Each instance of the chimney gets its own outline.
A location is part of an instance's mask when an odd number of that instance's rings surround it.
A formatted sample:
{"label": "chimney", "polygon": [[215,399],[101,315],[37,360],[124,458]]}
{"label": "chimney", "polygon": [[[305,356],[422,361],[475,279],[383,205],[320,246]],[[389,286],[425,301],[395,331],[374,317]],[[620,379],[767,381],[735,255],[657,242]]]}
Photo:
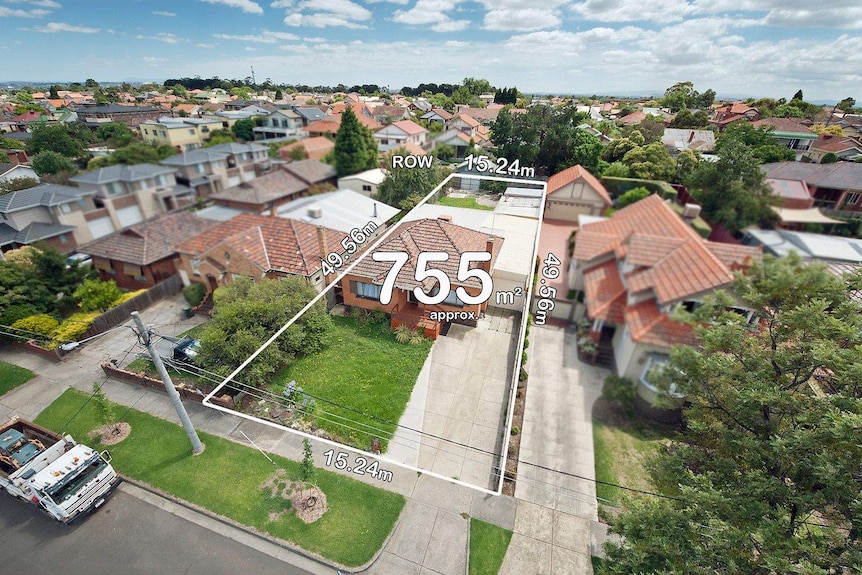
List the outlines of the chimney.
{"label": "chimney", "polygon": [[[492,260],[494,251],[493,252],[495,237],[493,236],[488,236],[486,243],[485,251],[492,254]],[[482,268],[490,274],[491,272],[491,260],[487,260],[489,261],[482,262]]]}
{"label": "chimney", "polygon": [[373,204],[373,218],[378,218],[378,214],[377,205],[375,201]]}
{"label": "chimney", "polygon": [[322,225],[318,225],[316,229],[317,233],[317,237],[319,248],[321,255],[321,259],[325,260],[329,252],[325,231],[325,229]]}
{"label": "chimney", "polygon": [[450,223],[452,222],[452,218],[451,215],[439,215],[437,218],[438,220],[445,221]]}

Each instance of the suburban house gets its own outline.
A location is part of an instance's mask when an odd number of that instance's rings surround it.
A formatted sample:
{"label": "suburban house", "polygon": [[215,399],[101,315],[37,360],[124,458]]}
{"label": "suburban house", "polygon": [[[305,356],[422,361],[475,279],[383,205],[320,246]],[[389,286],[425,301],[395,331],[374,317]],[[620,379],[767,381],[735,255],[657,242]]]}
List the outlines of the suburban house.
{"label": "suburban house", "polygon": [[818,140],[813,143],[806,157],[816,163],[820,163],[825,155],[831,152],[838,156],[839,160],[848,161],[854,161],[862,157],[862,142],[859,137],[852,137],[824,134],[819,136]]}
{"label": "suburban house", "polygon": [[[466,115],[484,125],[488,126],[495,121],[499,113],[503,108],[502,106],[498,107],[491,106],[484,108],[476,108],[465,105],[456,105],[455,115]],[[518,113],[513,111],[512,111],[512,113]]]}
{"label": "suburban house", "polygon": [[158,120],[162,113],[159,108],[148,106],[132,106],[115,104],[92,106],[79,106],[75,108],[78,120],[90,127],[96,127],[105,123],[116,122],[123,123],[133,128],[144,122]]}
{"label": "suburban house", "polygon": [[716,147],[715,134],[712,130],[696,129],[665,128],[662,138],[662,144],[674,155],[685,150],[691,149],[703,153],[712,153]]}
{"label": "suburban house", "polygon": [[307,159],[321,160],[334,150],[334,142],[326,137],[319,136],[317,137],[311,137],[302,139],[282,147],[278,149],[279,158],[286,160],[290,160],[296,149],[301,149]]}
{"label": "suburban house", "polygon": [[772,195],[779,199],[779,203],[780,207],[794,209],[808,209],[813,207],[814,203],[814,199],[806,183],[800,180],[791,180],[767,178],[766,182],[771,189]]}
{"label": "suburban house", "polygon": [[0,196],[0,250],[5,251],[38,242],[43,242],[55,248],[62,253],[70,253],[75,251],[78,245],[91,240],[92,236],[88,228],[85,213],[94,209],[92,196],[94,192],[73,187],[51,184],[42,184],[35,187],[6,194]]}
{"label": "suburban house", "polygon": [[380,168],[375,168],[339,178],[336,185],[340,189],[349,189],[370,197],[376,196],[378,192],[378,188],[386,178],[386,172]]}
{"label": "suburban house", "polygon": [[[635,382],[640,403],[648,406],[654,403],[660,391],[655,385],[654,370],[667,363],[670,347],[677,344],[690,345],[696,341],[692,327],[671,319],[677,307],[691,311],[701,303],[704,296],[716,290],[730,288],[735,271],[745,268],[761,255],[760,249],[747,246],[715,243],[705,240],[658,195],[652,195],[614,213],[610,218],[583,224],[577,234],[569,275],[569,288],[583,291],[587,319],[591,322],[589,337],[598,344],[600,358],[603,351],[619,375]],[[755,321],[752,311],[741,308],[737,310],[749,322]],[[671,396],[680,397],[670,389]]]}
{"label": "suburban house", "polygon": [[306,126],[309,124],[323,119],[327,115],[319,108],[313,107],[291,106],[292,111],[299,115],[302,121],[302,125]]}
{"label": "suburban house", "polygon": [[253,180],[247,181],[221,191],[210,196],[218,205],[258,213],[270,212],[291,201],[321,191],[327,184],[333,186],[337,182],[335,169],[316,160],[304,160],[283,165]]}
{"label": "suburban house", "polygon": [[148,164],[115,165],[73,176],[70,180],[78,184],[81,191],[91,192],[95,209],[87,213],[85,219],[93,238],[98,238],[118,230],[138,223],[164,213],[191,205],[194,200],[194,193],[188,188],[177,184],[175,176],[176,168],[167,166]]}
{"label": "suburban house", "polygon": [[446,145],[451,147],[454,151],[454,157],[457,159],[462,159],[472,152],[474,146],[479,143],[476,139],[472,138],[457,128],[451,128],[434,137],[431,141],[430,146],[432,150],[441,145]]}
{"label": "suburban house", "polygon": [[393,123],[380,129],[373,134],[378,143],[378,150],[384,152],[411,144],[421,147],[426,143],[427,130],[423,127],[409,120],[401,120]]}
{"label": "suburban house", "polygon": [[839,162],[828,164],[817,164],[797,162],[778,162],[760,166],[769,179],[800,181],[805,182],[814,200],[814,207],[822,208],[827,215],[836,215],[834,211],[858,212],[862,211],[862,164],[851,162]]}
{"label": "suburban house", "polygon": [[[277,212],[279,217],[296,220],[347,233],[354,229],[358,229],[368,237],[375,237],[384,231],[388,220],[398,214],[401,210],[348,189],[342,189],[314,195],[292,201],[279,207]],[[372,233],[369,224],[376,228]]]}
{"label": "suburban house", "polygon": [[482,125],[477,120],[466,114],[458,114],[447,122],[446,128],[458,130],[474,140],[479,140],[479,127]]}
{"label": "suburban house", "polygon": [[430,122],[438,123],[445,127],[447,123],[453,118],[453,115],[444,109],[440,108],[435,108],[420,116],[420,119]]}
{"label": "suburban house", "polygon": [[579,215],[601,215],[605,210],[613,205],[611,198],[605,187],[586,169],[579,165],[575,165],[554,175],[548,179],[545,212],[545,219],[561,220],[577,222]]}
{"label": "suburban house", "polygon": [[166,158],[159,163],[163,165],[173,167],[177,169],[175,176],[178,183],[194,190],[195,194],[202,197],[206,197],[228,187],[228,154],[223,152],[217,152],[204,148],[192,150]]}
{"label": "suburban house", "polygon": [[[340,295],[346,306],[383,311],[389,315],[391,327],[405,325],[412,329],[421,329],[426,336],[436,340],[445,322],[439,319],[431,319],[429,313],[437,311],[472,312],[476,318],[458,321],[475,326],[476,321],[488,306],[488,301],[478,304],[466,304],[457,297],[456,289],[462,286],[469,295],[478,295],[482,288],[480,280],[473,276],[464,281],[456,281],[460,259],[465,252],[487,252],[493,254],[489,262],[472,262],[470,269],[480,267],[492,275],[504,238],[453,224],[444,215],[443,218],[428,218],[401,223],[374,252],[404,252],[410,257],[397,274],[390,302],[384,305],[380,301],[383,283],[393,265],[391,262],[376,262],[370,256],[364,257],[341,282],[336,298]],[[424,304],[415,297],[412,289],[419,287],[433,296],[437,281],[430,277],[422,282],[416,281],[417,259],[422,252],[444,252],[450,257],[444,262],[430,262],[427,267],[443,270],[452,282],[451,289],[442,303],[435,305]]]}
{"label": "suburban house", "polygon": [[269,150],[267,146],[251,142],[243,144],[233,142],[212,146],[206,149],[212,152],[223,153],[227,154],[227,186],[235,186],[243,182],[250,181],[259,176],[268,172],[272,169],[271,160],[268,154]]}
{"label": "suburban house", "polygon": [[33,169],[28,165],[17,163],[0,163],[0,183],[4,183],[19,179],[30,178],[39,181],[39,177]]}
{"label": "suburban house", "polygon": [[141,123],[138,128],[143,139],[147,142],[153,144],[170,146],[181,152],[202,147],[205,142],[209,140],[211,131],[223,129],[222,120],[212,118],[179,118],[161,117],[158,121],[149,120]]}
{"label": "suburban house", "polygon": [[796,153],[796,161],[799,161],[810,149],[813,143],[818,140],[818,135],[812,131],[798,120],[794,118],[769,118],[755,121],[752,125],[756,128],[772,128],[772,136],[777,139],[779,145],[786,147]]}
{"label": "suburban house", "polygon": [[409,120],[410,116],[410,109],[404,106],[381,104],[372,107],[370,110],[372,117],[379,122],[383,124],[388,124],[394,122],[405,120]]}
{"label": "suburban house", "polygon": [[752,228],[745,231],[742,243],[748,246],[762,247],[763,252],[778,257],[786,257],[792,252],[798,253],[804,260],[819,261],[828,264],[851,264],[862,265],[862,240],[853,238],[779,229],[775,230],[765,230]]}
{"label": "suburban house", "polygon": [[714,105],[712,109],[712,114],[710,123],[716,126],[719,132],[724,131],[729,124],[738,121],[745,121],[752,122],[758,120],[760,115],[758,110],[742,102],[735,102],[723,105]]}
{"label": "suburban house", "polygon": [[303,117],[299,114],[289,109],[280,109],[272,112],[264,118],[262,125],[254,128],[255,140],[289,138],[294,138],[306,134],[303,130],[304,124]]}
{"label": "suburban house", "polygon": [[337,249],[341,251],[341,241],[346,235],[342,232],[291,219],[269,217],[245,213],[216,225],[182,243],[176,250],[179,255],[177,266],[183,281],[187,286],[192,281],[204,283],[210,292],[238,277],[246,277],[254,280],[298,275],[304,278],[320,292],[326,285],[321,263],[328,253]]}
{"label": "suburban house", "polygon": [[198,217],[186,211],[169,214],[165,214],[95,240],[78,248],[80,252],[91,256],[94,266],[103,281],[114,280],[120,288],[138,289],[150,287],[177,273],[175,258],[177,245],[217,225],[215,222]]}

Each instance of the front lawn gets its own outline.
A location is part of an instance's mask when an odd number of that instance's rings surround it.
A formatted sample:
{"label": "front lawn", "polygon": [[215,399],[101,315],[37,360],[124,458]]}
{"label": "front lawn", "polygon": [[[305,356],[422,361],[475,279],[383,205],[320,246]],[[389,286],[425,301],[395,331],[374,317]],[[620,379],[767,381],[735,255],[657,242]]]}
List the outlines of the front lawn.
{"label": "front lawn", "polygon": [[[110,446],[114,467],[122,474],[135,478],[180,498],[282,539],[290,541],[305,549],[347,566],[359,566],[370,560],[392,530],[405,502],[402,496],[320,469],[315,470],[315,483],[326,493],[329,509],[322,518],[312,524],[305,524],[292,512],[270,521],[270,513],[284,508],[284,500],[271,498],[261,486],[277,469],[256,450],[210,434],[198,433],[206,446],[205,453],[193,457],[188,439],[180,426],[139,411],[115,405],[115,412],[133,428],[129,437],[120,443]],[[89,395],[70,388],[35,419],[39,425],[58,431],[74,416],[66,431],[81,442],[93,444],[87,433],[100,426],[97,409],[92,400],[75,416]],[[270,455],[278,467],[286,471],[289,478],[299,477],[299,463],[274,455]]]}
{"label": "front lawn", "polygon": [[395,431],[397,423],[404,411],[418,376],[430,350],[432,342],[427,341],[419,345],[398,344],[388,324],[378,324],[347,317],[332,317],[334,325],[331,344],[320,352],[295,360],[277,375],[271,391],[281,394],[288,382],[294,379],[304,392],[317,397],[315,413],[317,426],[325,430],[340,441],[367,450],[372,437],[381,437],[381,450],[385,451],[388,439]]}
{"label": "front lawn", "polygon": [[[664,441],[670,437],[671,432],[668,428],[640,421],[623,424],[609,424],[593,420],[593,432],[596,476],[597,480],[633,488],[650,491],[654,489],[644,465],[647,457],[658,449]],[[623,496],[631,496],[634,492],[627,492],[618,488],[598,483],[596,487],[596,493],[601,503],[618,504]]]}
{"label": "front lawn", "polygon": [[459,198],[455,198],[447,196],[443,196],[436,202],[440,205],[455,207],[474,209],[490,211],[494,211],[494,207],[481,204],[479,204],[475,198],[471,197]]}
{"label": "front lawn", "polygon": [[501,567],[513,532],[497,526],[471,517],[470,522],[469,571],[469,575],[496,575]]}
{"label": "front lawn", "polygon": [[28,369],[0,361],[0,396],[25,383],[36,375]]}

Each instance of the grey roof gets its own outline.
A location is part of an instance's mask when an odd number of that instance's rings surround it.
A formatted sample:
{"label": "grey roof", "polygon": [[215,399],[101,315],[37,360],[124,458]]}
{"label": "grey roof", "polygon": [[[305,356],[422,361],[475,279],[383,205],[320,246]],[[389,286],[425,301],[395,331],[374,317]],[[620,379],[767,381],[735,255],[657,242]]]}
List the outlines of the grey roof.
{"label": "grey roof", "polygon": [[298,106],[293,108],[293,111],[297,114],[303,117],[306,121],[310,122],[317,121],[323,119],[326,115],[323,111],[318,108],[314,107],[300,107]]}
{"label": "grey roof", "polygon": [[13,192],[0,196],[0,212],[8,213],[40,206],[48,207],[76,201],[86,195],[92,195],[94,192],[72,187],[54,184],[41,184],[32,188]]}
{"label": "grey roof", "polygon": [[800,180],[819,188],[831,188],[841,190],[847,190],[862,191],[862,164],[851,162],[838,162],[830,164],[819,164],[795,162],[779,162],[777,163],[765,164],[760,167],[769,178],[785,180]]}
{"label": "grey roof", "polygon": [[142,180],[153,177],[160,174],[167,174],[176,172],[176,168],[152,164],[138,164],[136,165],[115,165],[84,173],[80,175],[70,178],[71,181],[79,183],[96,185],[119,181],[129,182]]}
{"label": "grey roof", "polygon": [[209,149],[196,149],[169,157],[159,162],[163,165],[176,166],[185,166],[208,162],[212,162],[226,159],[229,154],[222,152],[215,152]]}
{"label": "grey roof", "polygon": [[238,154],[238,153],[268,150],[269,147],[258,144],[251,143],[241,144],[233,142],[214,146],[207,148],[211,151],[221,152],[229,154]]}
{"label": "grey roof", "polygon": [[115,104],[107,104],[109,105],[95,106],[84,106],[77,109],[77,112],[85,114],[90,113],[132,113],[151,112],[158,111],[158,108],[147,106],[126,106]]}
{"label": "grey roof", "polygon": [[246,213],[245,211],[218,205],[214,205],[194,212],[197,217],[217,221],[227,221],[242,213]]}
{"label": "grey roof", "polygon": [[14,131],[5,133],[4,133],[2,137],[11,139],[19,141],[24,141],[29,140],[33,135],[29,132]]}
{"label": "grey roof", "polygon": [[11,170],[14,166],[18,165],[19,164],[5,163],[0,163],[0,175],[2,175]]}
{"label": "grey roof", "polygon": [[337,173],[334,167],[314,159],[308,159],[289,163],[283,166],[288,171],[310,184],[318,183],[336,177]]}
{"label": "grey roof", "polygon": [[75,226],[62,225],[50,223],[38,222],[32,222],[21,230],[17,231],[6,223],[0,224],[0,245],[8,245],[14,243],[25,245],[73,231]]}
{"label": "grey roof", "polygon": [[[370,221],[381,227],[386,221],[398,213],[398,209],[351,190],[340,190],[315,195],[295,200],[278,207],[279,217],[305,222],[344,232],[348,232],[354,228],[361,228]],[[320,208],[321,217],[312,217],[309,212],[312,208]],[[375,217],[375,204],[377,216]]]}
{"label": "grey roof", "polygon": [[747,245],[762,245],[765,252],[781,257],[787,255],[792,251],[796,251],[805,259],[815,259],[827,261],[837,261],[862,263],[862,240],[804,232],[798,232],[787,230],[772,230],[748,229],[743,243]]}

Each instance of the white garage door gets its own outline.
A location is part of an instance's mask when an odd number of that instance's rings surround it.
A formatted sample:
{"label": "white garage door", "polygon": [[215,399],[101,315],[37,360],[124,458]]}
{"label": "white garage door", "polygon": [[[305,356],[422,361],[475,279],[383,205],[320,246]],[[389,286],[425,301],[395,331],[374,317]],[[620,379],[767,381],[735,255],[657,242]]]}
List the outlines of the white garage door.
{"label": "white garage door", "polygon": [[241,181],[240,176],[232,176],[228,178],[228,186],[231,187],[239,185]]}
{"label": "white garage door", "polygon": [[88,226],[93,237],[95,239],[105,236],[114,232],[115,230],[110,217],[104,217],[89,221]]}
{"label": "white garage door", "polygon": [[117,210],[117,217],[122,227],[127,227],[143,221],[143,218],[139,209],[138,206],[131,206]]}
{"label": "white garage door", "polygon": [[592,210],[591,206],[583,204],[577,204],[565,202],[560,202],[548,201],[545,216],[546,219],[552,219],[577,222],[579,214],[590,214]]}

